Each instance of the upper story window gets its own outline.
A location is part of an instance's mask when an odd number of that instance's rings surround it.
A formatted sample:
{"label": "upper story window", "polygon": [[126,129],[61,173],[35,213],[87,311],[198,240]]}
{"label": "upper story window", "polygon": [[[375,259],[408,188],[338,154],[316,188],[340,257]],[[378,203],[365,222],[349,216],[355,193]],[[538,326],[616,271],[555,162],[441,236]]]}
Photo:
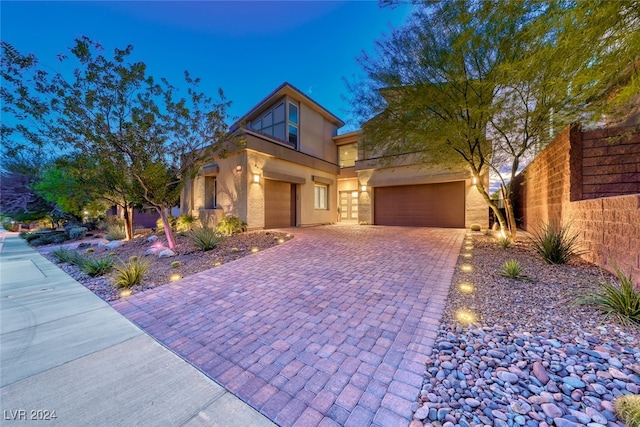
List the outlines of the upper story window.
{"label": "upper story window", "polygon": [[298,106],[290,102],[288,104],[289,108],[288,119],[288,141],[292,144],[297,148],[298,147],[299,135],[298,128],[299,130],[298,110]]}
{"label": "upper story window", "polygon": [[[276,106],[265,112],[257,119],[251,122],[250,128],[283,141],[288,141],[294,148],[298,149],[299,137],[299,107],[295,104],[291,102],[285,103],[284,101],[277,104]],[[288,105],[288,112],[285,110]]]}
{"label": "upper story window", "polygon": [[281,102],[271,109],[266,112],[259,118],[255,120],[251,123],[251,129],[261,132],[279,139],[286,141],[285,122],[285,103]]}
{"label": "upper story window", "polygon": [[358,156],[358,146],[356,142],[351,144],[342,145],[338,147],[339,151],[339,164],[341,168],[352,167],[354,166]]}

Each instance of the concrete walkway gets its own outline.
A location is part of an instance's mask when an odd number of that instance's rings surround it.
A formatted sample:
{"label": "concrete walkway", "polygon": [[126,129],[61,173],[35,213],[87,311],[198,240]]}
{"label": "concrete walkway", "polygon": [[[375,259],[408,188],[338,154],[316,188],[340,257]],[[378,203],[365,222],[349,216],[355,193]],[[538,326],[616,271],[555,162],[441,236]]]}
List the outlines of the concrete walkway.
{"label": "concrete walkway", "polygon": [[113,303],[114,308],[253,407],[281,426],[407,426],[412,416],[412,403],[416,402],[424,379],[425,359],[431,353],[464,234],[464,230],[360,226],[355,225],[293,229],[294,239],[287,243],[158,288]]}
{"label": "concrete walkway", "polygon": [[121,426],[147,425],[162,426],[272,426],[271,422],[146,334],[115,311],[107,304],[40,255],[15,234],[0,230],[0,400],[2,425]]}

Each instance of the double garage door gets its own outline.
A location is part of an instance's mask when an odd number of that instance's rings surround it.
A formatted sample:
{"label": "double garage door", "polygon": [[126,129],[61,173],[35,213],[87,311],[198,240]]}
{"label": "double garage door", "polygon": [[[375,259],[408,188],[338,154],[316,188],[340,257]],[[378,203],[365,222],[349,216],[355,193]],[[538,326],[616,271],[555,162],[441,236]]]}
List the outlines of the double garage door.
{"label": "double garage door", "polygon": [[385,187],[374,187],[374,223],[378,225],[465,228],[465,185],[464,181],[431,184]]}

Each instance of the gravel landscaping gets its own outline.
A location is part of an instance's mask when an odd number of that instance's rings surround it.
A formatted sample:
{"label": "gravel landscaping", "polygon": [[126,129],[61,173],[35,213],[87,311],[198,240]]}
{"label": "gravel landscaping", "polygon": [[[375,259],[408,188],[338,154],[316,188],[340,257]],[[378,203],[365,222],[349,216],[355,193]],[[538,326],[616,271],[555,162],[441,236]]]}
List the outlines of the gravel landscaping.
{"label": "gravel landscaping", "polygon": [[[266,231],[254,231],[237,234],[227,237],[214,249],[207,251],[196,250],[190,242],[186,234],[182,233],[176,234],[177,245],[174,250],[175,256],[160,258],[155,255],[149,255],[150,267],[144,278],[142,283],[131,288],[132,293],[140,292],[170,283],[173,274],[175,278],[188,276],[252,254],[255,251],[261,251],[292,239],[293,235],[284,232]],[[124,242],[119,246],[112,249],[100,246],[94,238],[92,243],[84,243],[79,251],[89,257],[103,257],[110,253],[118,260],[126,261],[132,256],[142,257],[151,248],[166,248],[166,239],[163,232],[151,234],[139,235],[131,241]],[[62,263],[58,264],[60,268],[105,301],[112,301],[120,298],[120,290],[113,285],[113,273],[98,277],[91,277],[74,266]],[[50,253],[53,248],[60,245],[39,248],[51,261],[56,263]],[[180,267],[174,268],[171,264],[177,261]]]}
{"label": "gravel landscaping", "polygon": [[[611,279],[611,275],[588,263],[579,260],[568,265],[546,265],[532,249],[527,237],[521,233],[518,244],[506,249],[499,248],[494,238],[478,232],[469,232],[459,258],[439,332],[431,359],[427,361],[424,381],[411,426],[553,426],[623,426],[613,412],[613,401],[622,394],[638,394],[640,390],[640,327],[622,325],[588,306],[578,306],[574,303],[580,292],[591,288],[604,277]],[[525,280],[507,279],[499,274],[503,262],[511,259],[519,261],[524,267]],[[472,315],[476,320],[467,327]]]}

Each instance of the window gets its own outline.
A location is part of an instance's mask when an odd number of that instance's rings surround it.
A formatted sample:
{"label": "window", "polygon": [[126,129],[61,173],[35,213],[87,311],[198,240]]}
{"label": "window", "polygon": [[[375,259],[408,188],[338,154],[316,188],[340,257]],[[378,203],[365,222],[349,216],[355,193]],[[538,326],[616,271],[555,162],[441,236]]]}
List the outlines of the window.
{"label": "window", "polygon": [[328,209],[328,185],[323,185],[315,184],[314,189],[314,209]]}
{"label": "window", "polygon": [[356,159],[358,160],[357,152],[358,146],[357,148],[357,143],[350,144],[339,146],[339,164],[341,168],[351,167],[355,166]]}
{"label": "window", "polygon": [[281,102],[273,108],[264,113],[261,117],[255,120],[251,124],[251,129],[258,131],[267,135],[272,136],[281,140],[286,141],[285,128],[285,103]]}
{"label": "window", "polygon": [[293,148],[298,149],[299,137],[299,107],[295,104],[291,102],[286,103],[284,101],[279,103],[274,107],[265,112],[258,118],[250,123],[250,128],[254,130],[273,137],[290,144]]}
{"label": "window", "polygon": [[205,176],[205,204],[204,209],[215,209],[217,205],[217,181],[215,176]]}
{"label": "window", "polygon": [[297,148],[298,146],[298,108],[294,103],[288,102],[289,109],[288,118],[288,141]]}

